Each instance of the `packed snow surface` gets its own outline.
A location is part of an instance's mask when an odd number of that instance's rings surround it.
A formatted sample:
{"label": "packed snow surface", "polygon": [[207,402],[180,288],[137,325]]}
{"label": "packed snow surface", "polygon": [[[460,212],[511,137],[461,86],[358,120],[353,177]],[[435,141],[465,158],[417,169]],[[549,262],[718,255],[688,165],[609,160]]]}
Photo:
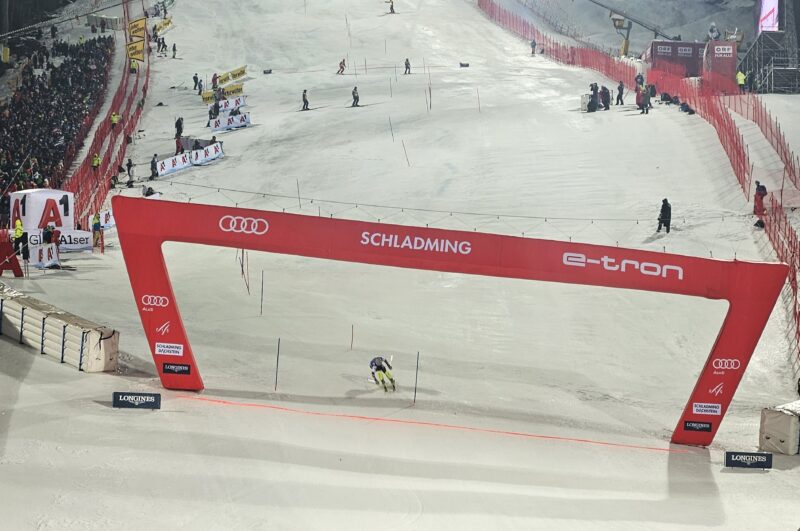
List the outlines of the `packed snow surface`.
{"label": "packed snow surface", "polygon": [[[794,400],[784,308],[778,304],[713,446],[706,450],[669,445],[670,436],[725,316],[725,302],[657,294],[378,267],[248,252],[242,268],[235,250],[177,244],[164,247],[172,282],[207,389],[199,394],[161,390],[143,334],[118,243],[111,231],[105,254],[70,256],[71,271],[35,273],[28,279],[8,281],[16,288],[121,331],[121,374],[84,374],[18,347],[6,337],[0,344],[0,513],[6,529],[702,529],[792,529],[800,525],[797,494],[799,460],[779,455],[770,473],[734,472],[723,468],[723,450],[755,450],[761,408]],[[235,3],[178,1],[171,12],[177,27],[164,37],[178,46],[178,58],[153,58],[153,83],[132,156],[143,179],[152,153],[172,154],[174,119],[183,115],[187,134],[208,138],[206,107],[190,88],[195,71],[203,78],[247,64],[245,90],[255,126],[218,136],[225,142],[225,159],[150,183],[168,200],[215,204],[596,243],[727,259],[774,260],[768,241],[758,232],[714,130],[704,121],[658,105],[644,117],[629,104],[593,114],[579,113],[579,97],[593,81],[613,86],[597,74],[530,56],[529,45],[490,23],[471,1],[455,0],[396,1],[394,16],[383,2],[247,0]],[[120,390],[163,392],[161,412],[112,410],[111,392]],[[368,362],[377,352],[392,358],[399,389],[387,393],[368,381]],[[657,210],[665,196],[673,205],[673,232],[655,234]],[[357,85],[363,108],[350,108],[350,91]],[[305,88],[314,111],[298,113]],[[334,74],[342,57],[348,60],[344,76]],[[401,73],[408,56],[413,74]],[[418,353],[418,390],[413,404]]]}

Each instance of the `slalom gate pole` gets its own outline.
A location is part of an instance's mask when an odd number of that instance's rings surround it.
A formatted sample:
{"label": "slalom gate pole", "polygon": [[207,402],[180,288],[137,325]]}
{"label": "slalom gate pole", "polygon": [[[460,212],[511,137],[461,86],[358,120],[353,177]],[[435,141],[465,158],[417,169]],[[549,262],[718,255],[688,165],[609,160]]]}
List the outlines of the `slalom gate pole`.
{"label": "slalom gate pole", "polygon": [[419,362],[419,352],[418,350],[417,355],[416,370],[415,377],[414,396],[413,401],[414,405],[416,403],[417,389],[418,378]]}
{"label": "slalom gate pole", "polygon": [[279,361],[280,351],[280,338],[278,338],[276,364],[275,384],[274,388],[275,392],[277,390],[278,378]]}
{"label": "slalom gate pole", "polygon": [[261,292],[260,311],[260,315],[263,315],[263,304],[264,284],[264,272],[262,268],[261,275]]}
{"label": "slalom gate pole", "polygon": [[354,334],[354,324],[351,324],[351,341],[350,350],[353,350]]}

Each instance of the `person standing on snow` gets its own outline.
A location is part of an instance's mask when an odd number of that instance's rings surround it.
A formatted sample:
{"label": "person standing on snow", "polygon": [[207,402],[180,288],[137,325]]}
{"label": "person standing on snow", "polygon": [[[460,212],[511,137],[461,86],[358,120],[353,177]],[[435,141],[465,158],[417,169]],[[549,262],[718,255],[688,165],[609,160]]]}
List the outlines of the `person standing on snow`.
{"label": "person standing on snow", "polygon": [[151,174],[149,180],[153,180],[158,176],[158,172],[157,163],[158,163],[157,154],[154,154],[150,164]]}
{"label": "person standing on snow", "polygon": [[303,104],[302,110],[305,111],[309,110],[309,103],[307,95],[307,90],[303,90],[302,96],[302,100]]}
{"label": "person standing on snow", "polygon": [[767,194],[767,190],[765,185],[761,184],[759,181],[755,181],[756,186],[755,190],[754,199],[754,214],[760,216],[765,213],[764,202],[764,198]]}
{"label": "person standing on snow", "polygon": [[356,87],[355,86],[352,92],[353,101],[351,105],[351,107],[358,107],[359,105],[359,95]]}
{"label": "person standing on snow", "polygon": [[172,58],[175,59],[176,57],[177,50],[176,43],[173,43],[172,50]]}
{"label": "person standing on snow", "polygon": [[650,93],[648,88],[646,88],[641,91],[641,106],[642,110],[641,110],[640,114],[649,114],[650,102]]}
{"label": "person standing on snow", "polygon": [[625,87],[623,81],[620,80],[618,87],[618,91],[616,99],[616,105],[624,105],[623,96]]}
{"label": "person standing on snow", "polygon": [[337,72],[337,74],[342,75],[346,67],[345,57],[340,61],[339,65],[339,69]]}
{"label": "person standing on snow", "polygon": [[390,370],[392,367],[388,360],[387,360],[381,356],[377,356],[370,361],[370,367],[372,375],[372,378],[376,385],[382,385],[386,393],[388,391],[384,376],[387,376],[392,385],[394,392],[396,389],[396,385]]}
{"label": "person standing on snow", "polygon": [[197,90],[198,86],[198,82],[199,80],[198,75],[196,72],[193,77],[194,85],[193,90]]}
{"label": "person standing on snow", "polygon": [[637,73],[637,74],[635,77],[635,81],[637,86],[642,86],[644,83],[644,78],[642,74],[641,73]]}
{"label": "person standing on snow", "polygon": [[610,92],[608,88],[602,85],[600,93],[600,98],[603,106],[606,111],[610,109]]}
{"label": "person standing on snow", "polygon": [[410,62],[408,58],[406,58],[404,63],[405,67],[404,75],[409,74],[411,74],[411,67]]}
{"label": "person standing on snow", "polygon": [[661,231],[662,225],[666,230],[667,235],[670,231],[671,213],[671,206],[667,198],[664,198],[662,202],[660,213],[658,219],[659,224],[658,225],[657,232]]}
{"label": "person standing on snow", "polygon": [[536,48],[537,44],[535,40],[531,40],[531,44],[530,42],[531,48],[531,53],[532,57],[536,52]]}

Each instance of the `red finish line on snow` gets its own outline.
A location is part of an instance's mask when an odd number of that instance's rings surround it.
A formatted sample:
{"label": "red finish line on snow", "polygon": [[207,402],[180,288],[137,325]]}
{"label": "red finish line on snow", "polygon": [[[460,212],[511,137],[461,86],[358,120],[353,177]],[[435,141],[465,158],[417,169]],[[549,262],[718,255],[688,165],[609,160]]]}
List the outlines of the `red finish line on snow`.
{"label": "red finish line on snow", "polygon": [[265,409],[287,413],[370,422],[378,422],[408,425],[459,431],[465,431],[514,437],[610,447],[616,448],[680,454],[692,453],[690,450],[663,448],[609,442],[587,439],[547,435],[505,430],[458,425],[425,421],[421,421],[339,413],[334,413],[305,410],[276,405],[247,402],[240,402],[196,396],[182,395],[177,398],[205,402],[231,407]]}

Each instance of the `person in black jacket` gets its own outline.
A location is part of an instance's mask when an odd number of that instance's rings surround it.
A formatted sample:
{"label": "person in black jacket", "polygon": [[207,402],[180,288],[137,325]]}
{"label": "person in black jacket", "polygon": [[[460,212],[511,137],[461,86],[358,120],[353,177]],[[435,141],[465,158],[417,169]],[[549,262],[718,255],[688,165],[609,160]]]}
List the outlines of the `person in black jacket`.
{"label": "person in black jacket", "polygon": [[658,225],[657,232],[661,231],[662,226],[665,227],[667,235],[670,231],[671,211],[671,206],[667,198],[664,198],[662,202],[660,213],[658,219],[659,224]]}
{"label": "person in black jacket", "polygon": [[617,88],[618,90],[616,100],[616,105],[624,105],[623,96],[625,87],[623,81],[620,81],[618,86]]}
{"label": "person in black jacket", "polygon": [[603,108],[607,111],[610,107],[610,101],[611,97],[609,89],[605,86],[602,86],[600,92],[600,97]]}
{"label": "person in black jacket", "polygon": [[150,180],[151,180],[155,179],[158,175],[158,171],[157,164],[158,163],[157,154],[154,154],[153,159],[152,157],[150,165],[151,173]]}

